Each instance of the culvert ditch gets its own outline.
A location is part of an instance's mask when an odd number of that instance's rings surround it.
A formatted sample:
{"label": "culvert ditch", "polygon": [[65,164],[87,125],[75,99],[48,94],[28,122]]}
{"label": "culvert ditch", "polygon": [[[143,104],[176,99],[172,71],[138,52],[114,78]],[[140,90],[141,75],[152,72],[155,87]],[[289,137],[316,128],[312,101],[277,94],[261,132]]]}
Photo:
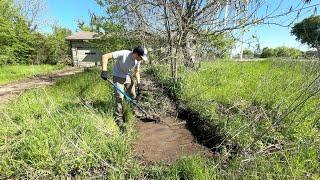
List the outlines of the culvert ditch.
{"label": "culvert ditch", "polygon": [[[220,146],[224,143],[223,138],[218,132],[217,128],[215,127],[206,120],[201,119],[199,113],[186,109],[179,108],[169,96],[167,92],[160,87],[156,85],[151,75],[147,75],[146,77],[142,77],[142,94],[138,99],[141,106],[150,114],[157,114],[160,118],[160,123],[150,122],[145,122],[139,119],[136,123],[137,133],[137,138],[134,144],[134,156],[143,162],[150,163],[166,162],[169,163],[178,159],[183,156],[196,155],[201,155],[210,157],[220,155]],[[234,149],[233,145],[224,144],[227,148]]]}

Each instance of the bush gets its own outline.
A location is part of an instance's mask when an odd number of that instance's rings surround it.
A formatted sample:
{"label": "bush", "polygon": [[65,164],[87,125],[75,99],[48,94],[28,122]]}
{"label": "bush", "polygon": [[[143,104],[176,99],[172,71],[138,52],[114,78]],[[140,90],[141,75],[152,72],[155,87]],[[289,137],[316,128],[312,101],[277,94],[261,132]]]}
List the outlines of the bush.
{"label": "bush", "polygon": [[274,49],[266,47],[264,48],[263,49],[261,54],[261,58],[265,58],[274,57],[275,55]]}
{"label": "bush", "polygon": [[275,49],[276,55],[276,57],[286,57],[299,58],[302,54],[300,50],[294,48],[290,48],[283,46],[281,47],[279,47]]}
{"label": "bush", "polygon": [[243,51],[243,55],[248,58],[253,57],[254,53],[249,49],[246,49]]}
{"label": "bush", "polygon": [[12,1],[5,0],[0,2],[0,12],[2,12],[0,15],[0,55],[0,65],[7,64],[26,64],[31,63],[34,57],[35,51],[35,43],[33,34],[30,31],[26,19],[24,18],[13,4]]}
{"label": "bush", "polygon": [[260,57],[262,58],[279,57],[283,57],[292,58],[296,59],[302,56],[302,52],[299,49],[286,47],[285,46],[281,46],[274,49],[272,48],[265,47],[262,51],[262,53]]}
{"label": "bush", "polygon": [[46,58],[43,63],[51,64],[55,64],[59,63],[66,64],[71,64],[71,60],[69,51],[69,47],[67,42],[65,39],[66,36],[71,35],[71,31],[68,29],[55,26],[54,28],[53,26],[54,31],[53,33],[49,35],[46,39],[45,46],[46,52],[45,53]]}
{"label": "bush", "polygon": [[199,36],[201,37],[197,40],[199,41],[198,48],[201,52],[204,52],[200,55],[204,58],[203,56],[205,55],[209,57],[208,58],[212,59],[213,58],[225,58],[229,56],[232,49],[235,44],[235,40],[229,35],[225,33],[225,34],[214,35],[204,36]]}
{"label": "bush", "polygon": [[56,64],[59,62],[63,62],[67,61],[67,64],[70,64],[70,59],[68,43],[65,41],[65,37],[71,34],[71,31],[65,28],[53,27],[53,33],[47,36],[36,32],[32,32],[29,27],[26,19],[21,14],[18,8],[14,6],[13,1],[5,0],[0,2],[0,12],[4,12],[0,14],[0,65],[13,64]]}

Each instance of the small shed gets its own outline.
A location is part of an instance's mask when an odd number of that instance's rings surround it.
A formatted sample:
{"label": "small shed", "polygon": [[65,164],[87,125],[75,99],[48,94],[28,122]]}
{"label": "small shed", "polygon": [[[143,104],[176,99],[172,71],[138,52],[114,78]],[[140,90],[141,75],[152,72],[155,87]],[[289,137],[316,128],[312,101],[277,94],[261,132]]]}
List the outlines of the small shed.
{"label": "small shed", "polygon": [[65,38],[69,41],[69,44],[71,49],[73,64],[74,66],[85,67],[95,66],[99,65],[102,57],[102,52],[95,48],[90,45],[89,41],[93,41],[99,39],[98,33],[82,31],[78,32],[76,32],[76,33]]}

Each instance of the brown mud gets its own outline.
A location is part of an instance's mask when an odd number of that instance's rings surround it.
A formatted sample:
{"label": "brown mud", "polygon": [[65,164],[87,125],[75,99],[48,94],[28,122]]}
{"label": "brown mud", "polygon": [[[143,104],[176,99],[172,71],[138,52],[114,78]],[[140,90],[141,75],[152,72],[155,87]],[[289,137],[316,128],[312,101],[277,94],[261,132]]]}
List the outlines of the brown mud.
{"label": "brown mud", "polygon": [[155,115],[160,116],[160,123],[152,122],[145,122],[142,120],[137,120],[136,127],[138,132],[137,135],[137,139],[134,144],[134,155],[140,160],[145,163],[160,163],[158,162],[170,163],[184,156],[195,155],[199,155],[210,156],[214,155],[213,151],[197,142],[197,138],[194,136],[193,132],[188,129],[189,127],[186,120],[179,117],[181,116],[173,102],[168,98],[160,87],[157,87],[153,81],[151,76],[146,75],[146,77],[142,77],[142,91],[141,95],[138,99],[141,106],[151,115]]}

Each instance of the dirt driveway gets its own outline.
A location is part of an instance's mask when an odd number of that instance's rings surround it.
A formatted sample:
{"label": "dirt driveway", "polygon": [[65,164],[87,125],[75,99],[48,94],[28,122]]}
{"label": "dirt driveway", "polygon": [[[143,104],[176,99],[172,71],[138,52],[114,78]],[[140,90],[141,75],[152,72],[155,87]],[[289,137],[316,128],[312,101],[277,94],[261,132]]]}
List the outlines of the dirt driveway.
{"label": "dirt driveway", "polygon": [[28,89],[32,89],[41,87],[45,85],[50,85],[54,84],[55,80],[62,77],[69,76],[74,74],[79,73],[84,71],[84,68],[72,67],[70,67],[65,69],[54,72],[50,74],[37,76],[36,77],[28,78],[14,82],[6,84],[0,85],[0,104],[3,104],[11,100],[17,96],[23,91]]}

